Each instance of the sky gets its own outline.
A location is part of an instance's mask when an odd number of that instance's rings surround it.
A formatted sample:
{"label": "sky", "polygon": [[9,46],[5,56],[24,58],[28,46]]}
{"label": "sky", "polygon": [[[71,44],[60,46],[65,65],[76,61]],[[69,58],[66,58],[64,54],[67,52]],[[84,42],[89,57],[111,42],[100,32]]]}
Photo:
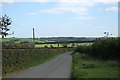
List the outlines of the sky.
{"label": "sky", "polygon": [[35,36],[38,37],[101,37],[105,36],[104,33],[104,32],[108,32],[114,36],[118,36],[118,0],[56,0],[58,1],[52,0],[51,1],[45,0],[27,0],[26,2],[17,0],[4,0],[0,2],[1,14],[2,12],[1,16],[6,14],[11,18],[12,22],[11,26],[9,26],[10,29],[9,34],[11,34],[14,30],[14,34],[6,36],[9,37],[27,38],[32,37],[32,29],[35,28]]}

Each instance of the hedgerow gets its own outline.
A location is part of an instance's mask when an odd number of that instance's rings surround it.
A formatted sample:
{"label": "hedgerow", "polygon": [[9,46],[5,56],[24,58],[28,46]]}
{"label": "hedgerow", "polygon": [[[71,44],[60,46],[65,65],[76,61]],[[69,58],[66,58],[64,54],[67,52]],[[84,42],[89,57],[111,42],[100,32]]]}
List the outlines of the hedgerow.
{"label": "hedgerow", "polygon": [[3,65],[2,72],[3,76],[7,75],[9,73],[21,70],[27,69],[31,67],[36,66],[45,62],[65,52],[67,52],[72,50],[74,49],[68,48],[63,48],[61,49],[3,49],[2,52],[2,67]]}
{"label": "hedgerow", "polygon": [[120,55],[119,51],[120,47],[120,38],[108,38],[106,39],[96,39],[94,43],[95,44],[89,45],[83,45],[76,48],[75,51],[76,52],[87,54],[92,56],[104,59],[118,59]]}

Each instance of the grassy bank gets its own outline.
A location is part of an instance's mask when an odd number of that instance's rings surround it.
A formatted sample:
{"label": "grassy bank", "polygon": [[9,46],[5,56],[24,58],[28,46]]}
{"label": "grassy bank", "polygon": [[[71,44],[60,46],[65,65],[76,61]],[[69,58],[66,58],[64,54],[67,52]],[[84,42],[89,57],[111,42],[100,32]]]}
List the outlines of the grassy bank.
{"label": "grassy bank", "polygon": [[73,54],[73,64],[72,77],[75,78],[118,78],[120,74],[120,65],[119,67],[120,59],[119,49],[120,45],[120,38],[109,38],[105,39],[96,39],[94,43],[91,45],[83,45],[76,48],[74,52],[76,54]]}
{"label": "grassy bank", "polygon": [[2,54],[3,58],[2,56],[3,62],[3,72],[2,70],[3,77],[5,77],[11,73],[18,71],[24,70],[29,68],[32,67],[39,65],[54,58],[59,55],[66,52],[71,51],[74,49],[64,48],[62,49],[3,49],[3,54],[2,52],[3,56]]}
{"label": "grassy bank", "polygon": [[[68,46],[66,47],[76,47],[82,45],[92,45],[94,43],[70,43],[66,45]],[[36,48],[40,48],[43,47],[44,49],[45,46],[49,47],[53,46],[51,47],[58,47],[58,44],[36,44],[35,46]],[[64,44],[59,44],[59,47],[64,47]]]}
{"label": "grassy bank", "polygon": [[99,60],[89,56],[84,56],[84,57],[80,54],[74,54],[73,57],[73,64],[72,77],[76,79],[74,80],[78,80],[80,78],[86,78],[85,80],[88,78],[118,78],[119,75],[118,66],[117,62],[113,60]]}

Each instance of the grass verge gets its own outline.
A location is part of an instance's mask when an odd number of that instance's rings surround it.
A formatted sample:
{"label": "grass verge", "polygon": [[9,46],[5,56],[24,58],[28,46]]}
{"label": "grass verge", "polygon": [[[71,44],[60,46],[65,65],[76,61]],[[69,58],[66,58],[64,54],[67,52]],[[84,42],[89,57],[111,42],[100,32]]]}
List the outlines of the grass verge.
{"label": "grass verge", "polygon": [[115,78],[115,79],[119,77],[118,65],[116,61],[114,60],[100,60],[99,58],[99,60],[93,57],[88,56],[84,55],[84,58],[80,53],[77,53],[73,54],[73,61],[72,74],[72,78],[76,79],[74,80],[79,80],[80,78],[87,80],[87,79],[89,80],[91,78],[101,78],[101,80],[103,79],[105,80],[107,78],[111,79],[114,78]]}

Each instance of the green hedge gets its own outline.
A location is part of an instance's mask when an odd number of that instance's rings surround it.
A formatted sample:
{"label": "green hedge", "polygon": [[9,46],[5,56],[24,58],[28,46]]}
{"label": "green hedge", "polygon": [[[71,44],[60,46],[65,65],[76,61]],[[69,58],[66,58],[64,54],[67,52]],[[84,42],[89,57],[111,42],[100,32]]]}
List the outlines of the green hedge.
{"label": "green hedge", "polygon": [[74,49],[68,49],[64,48],[66,49],[62,48],[64,49],[3,49],[2,57],[3,61],[2,64],[3,62],[2,66],[3,64],[3,70],[2,72],[3,76],[7,75],[9,73],[21,70],[23,69],[23,70],[27,68],[31,68],[30,67],[38,65],[43,63],[65,52],[67,52],[72,50]]}
{"label": "green hedge", "polygon": [[75,52],[78,52],[87,54],[92,56],[97,57],[104,59],[118,59],[120,55],[119,51],[120,45],[120,38],[109,38],[105,39],[96,39],[94,43],[95,44],[89,45],[91,46],[86,45],[80,46],[75,49]]}
{"label": "green hedge", "polygon": [[2,43],[2,48],[5,49],[33,49],[34,48],[34,44],[32,43],[27,43],[21,44],[9,43]]}

